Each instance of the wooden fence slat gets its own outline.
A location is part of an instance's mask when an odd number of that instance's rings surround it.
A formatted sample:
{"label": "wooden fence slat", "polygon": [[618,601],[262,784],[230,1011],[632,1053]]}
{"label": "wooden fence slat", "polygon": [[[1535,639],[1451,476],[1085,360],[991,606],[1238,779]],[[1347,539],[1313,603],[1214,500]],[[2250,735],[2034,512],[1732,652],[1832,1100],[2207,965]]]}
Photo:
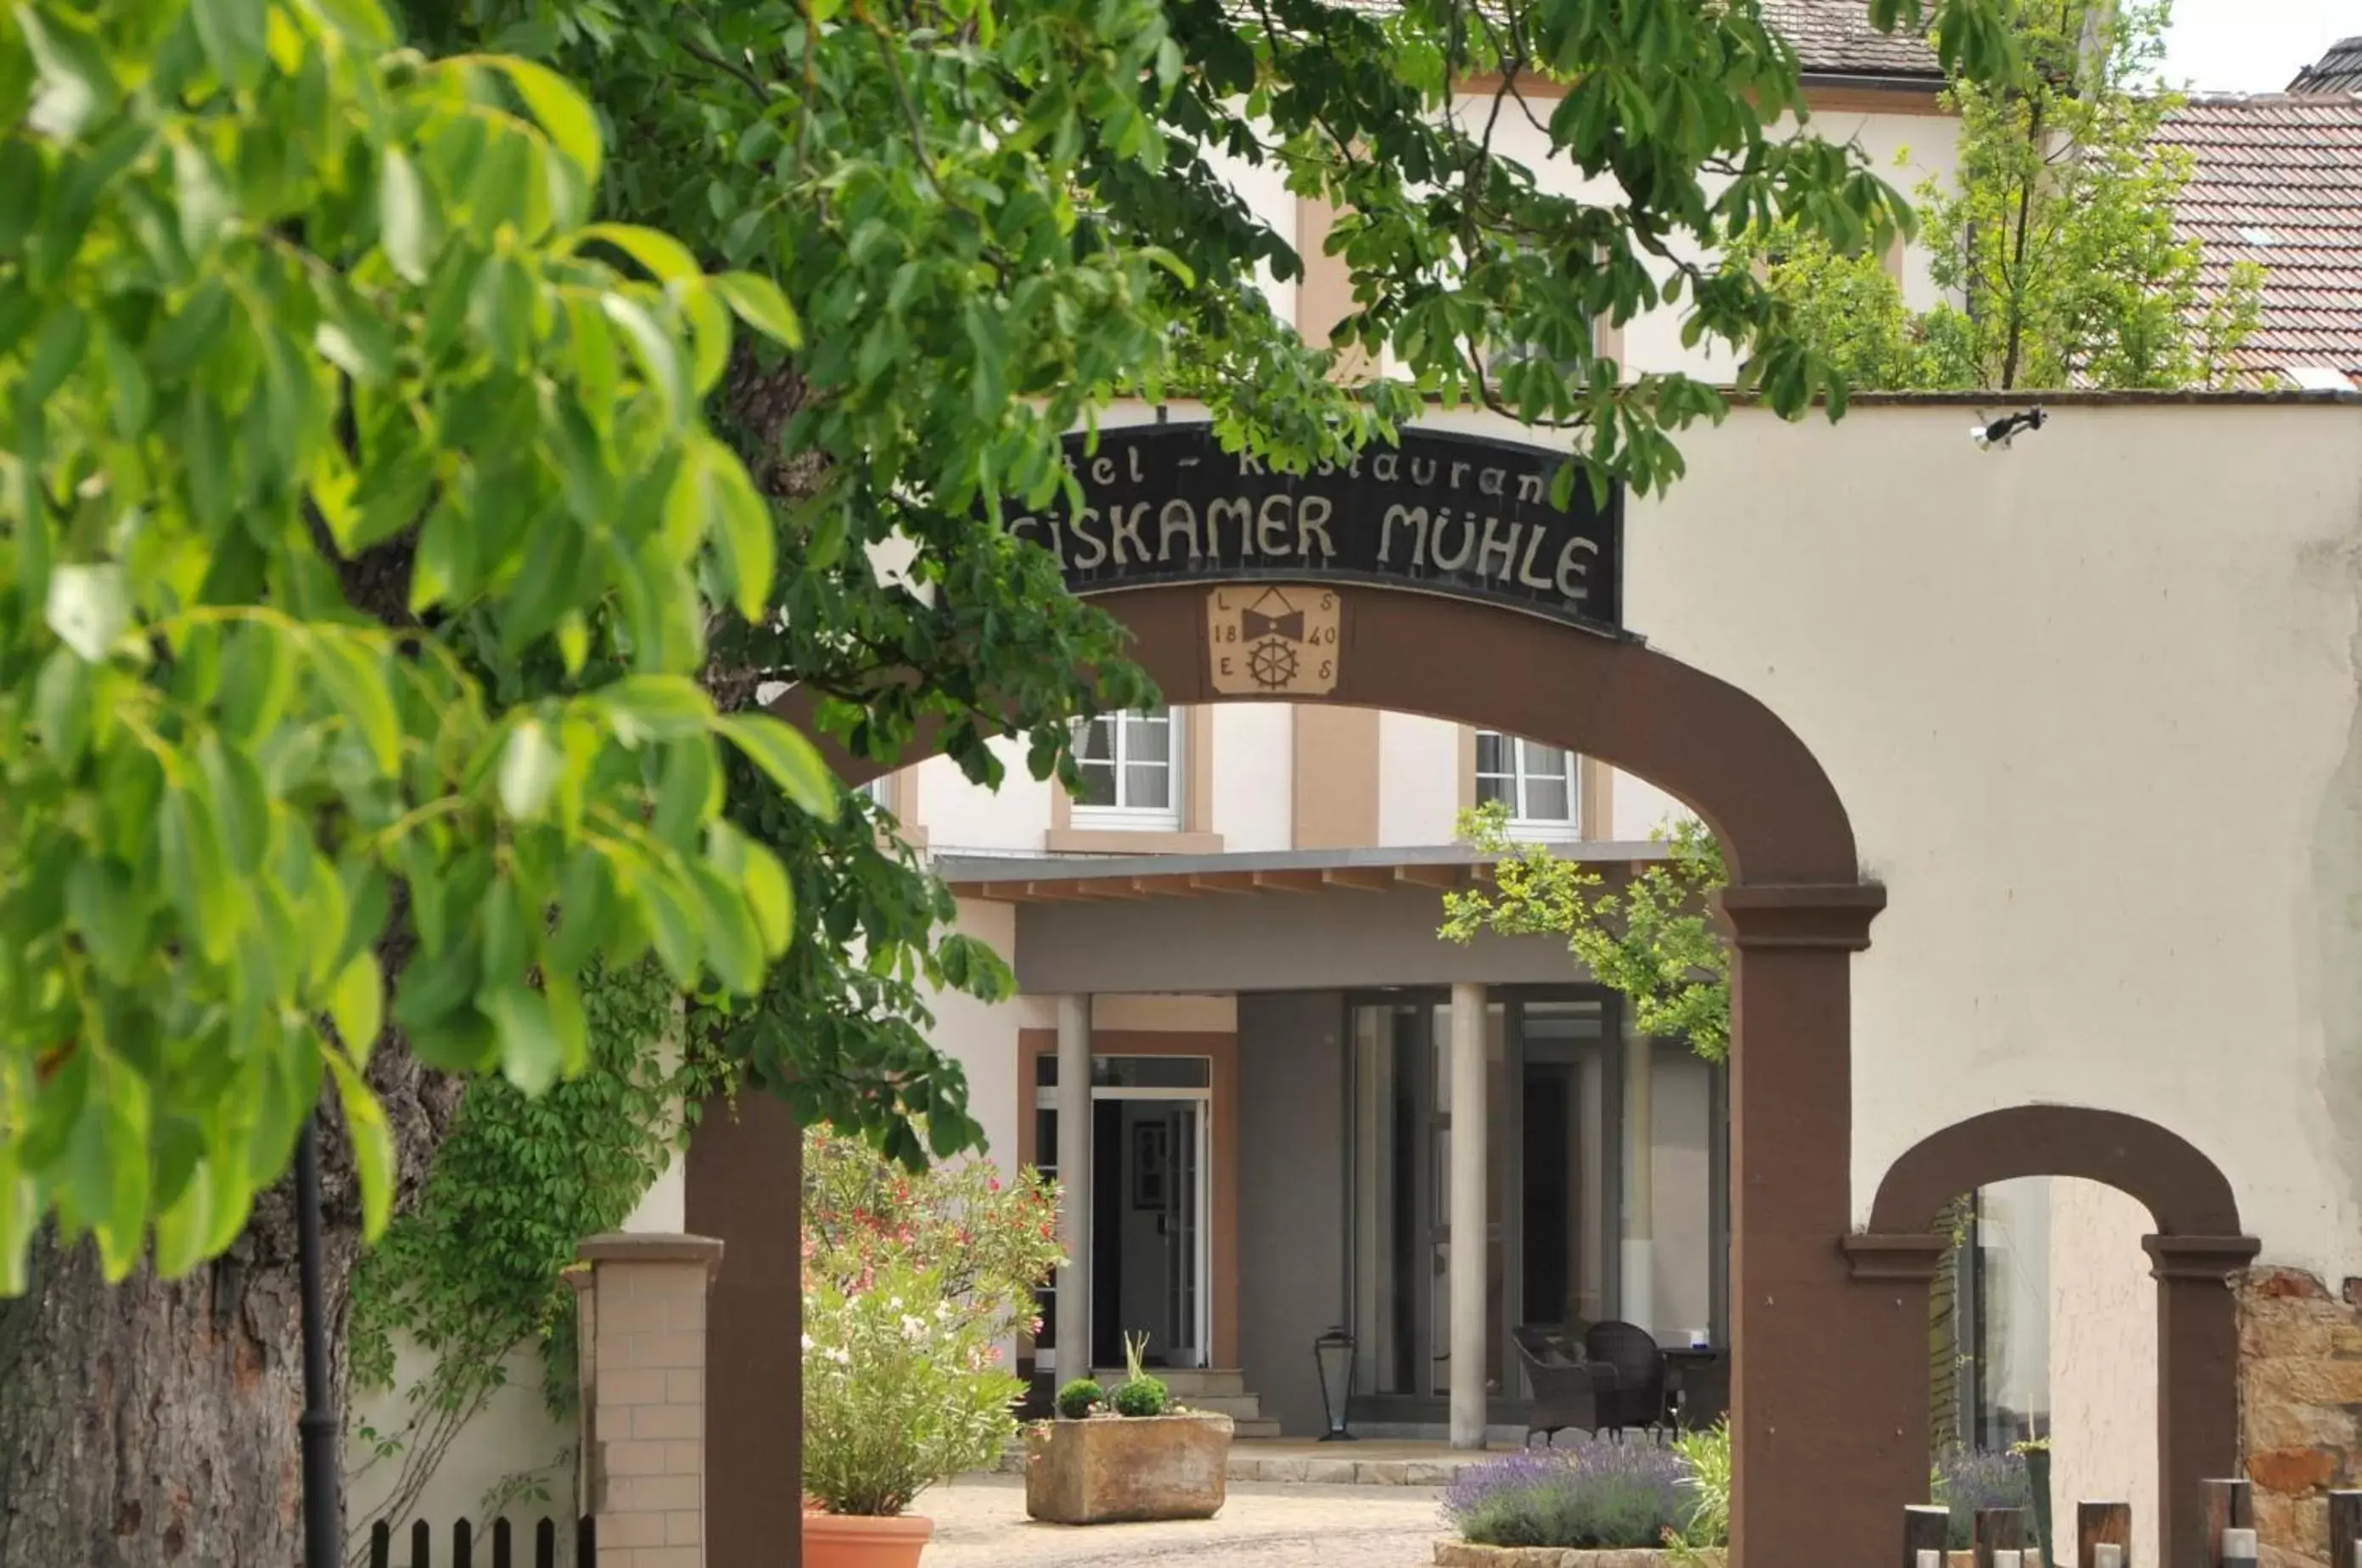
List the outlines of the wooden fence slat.
{"label": "wooden fence slat", "polygon": [[505,1517],[495,1520],[492,1530],[492,1568],[513,1568],[513,1557],[512,1525]]}
{"label": "wooden fence slat", "polygon": [[414,1522],[411,1532],[411,1568],[432,1568],[432,1530],[427,1521],[422,1519]]}
{"label": "wooden fence slat", "polygon": [[473,1568],[473,1533],[471,1522],[464,1518],[455,1522],[453,1529],[453,1568]]}
{"label": "wooden fence slat", "polygon": [[1994,1568],[1994,1553],[1998,1551],[2023,1552],[2025,1535],[2025,1510],[2015,1508],[1977,1509],[1974,1518],[1973,1547],[1976,1568]]}
{"label": "wooden fence slat", "polygon": [[596,1535],[595,1518],[585,1515],[579,1520],[576,1534],[576,1568],[597,1568]]}
{"label": "wooden fence slat", "polygon": [[2104,1544],[2120,1549],[2116,1568],[2131,1568],[2131,1508],[2129,1503],[2081,1501],[2076,1508],[2076,1560],[2061,1568],[2100,1568],[2096,1549]]}
{"label": "wooden fence slat", "polygon": [[1949,1530],[1949,1510],[1939,1505],[1908,1505],[1904,1510],[1902,1568],[1921,1568],[1921,1553],[1931,1550],[1938,1553],[1937,1568],[1943,1568],[1943,1554],[1948,1546]]}
{"label": "wooden fence slat", "polygon": [[385,1520],[380,1519],[371,1526],[370,1536],[369,1561],[371,1568],[391,1568],[391,1527]]}
{"label": "wooden fence slat", "polygon": [[2204,1517],[2204,1562],[2211,1568],[2221,1568],[2224,1562],[2223,1534],[2226,1529],[2253,1529],[2252,1489],[2247,1479],[2210,1479],[2201,1482]]}
{"label": "wooden fence slat", "polygon": [[556,1552],[555,1522],[546,1517],[537,1522],[535,1530],[535,1568],[558,1568]]}
{"label": "wooden fence slat", "polygon": [[2334,1490],[2328,1495],[2328,1523],[2331,1550],[2330,1568],[2356,1568],[2362,1561],[2362,1490]]}

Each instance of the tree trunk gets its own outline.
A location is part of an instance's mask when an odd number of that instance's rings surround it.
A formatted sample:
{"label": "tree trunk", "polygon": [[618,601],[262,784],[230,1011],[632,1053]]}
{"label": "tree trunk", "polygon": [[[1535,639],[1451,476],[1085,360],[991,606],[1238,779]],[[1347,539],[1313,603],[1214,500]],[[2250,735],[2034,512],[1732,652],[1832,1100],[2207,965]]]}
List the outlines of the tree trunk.
{"label": "tree trunk", "polygon": [[[303,1560],[299,1418],[304,1407],[297,1234],[291,1179],[259,1196],[247,1230],[222,1258],[178,1281],[160,1281],[144,1266],[119,1286],[106,1285],[94,1244],[61,1248],[47,1232],[34,1243],[28,1295],[0,1303],[0,1563],[12,1568],[291,1568]],[[423,1069],[394,1036],[380,1043],[368,1074],[397,1136],[400,1201],[414,1195],[452,1121],[462,1085]],[[344,1413],[347,1364],[342,1335],[359,1246],[358,1198],[349,1149],[331,1097],[323,1108],[323,1281],[336,1410]]]}
{"label": "tree trunk", "polygon": [[[229,1568],[286,1568],[301,1561],[301,1488],[296,1420],[303,1408],[300,1311],[292,1207],[274,1191],[270,1207],[225,1258],[179,1281],[160,1281],[145,1268],[119,1287],[105,1284],[94,1244],[61,1249],[46,1234],[34,1246],[32,1290],[0,1311],[0,1563],[134,1568],[181,1562]],[[326,1275],[339,1325],[356,1250],[348,1231],[328,1240]],[[338,1347],[335,1381],[341,1394],[344,1363]]]}

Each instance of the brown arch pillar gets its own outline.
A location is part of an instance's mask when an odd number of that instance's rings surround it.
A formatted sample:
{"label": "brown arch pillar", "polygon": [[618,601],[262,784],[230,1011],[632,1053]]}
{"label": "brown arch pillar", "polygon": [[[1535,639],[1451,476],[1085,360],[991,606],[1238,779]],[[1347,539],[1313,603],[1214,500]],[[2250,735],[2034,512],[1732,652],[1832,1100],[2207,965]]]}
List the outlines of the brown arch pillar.
{"label": "brown arch pillar", "polygon": [[[1734,939],[1732,1050],[1734,1568],[1802,1568],[1831,1560],[1863,1563],[1891,1555],[1896,1508],[1925,1494],[1923,1387],[1919,1464],[1885,1416],[1910,1400],[1907,1360],[1865,1359],[1864,1349],[1893,1325],[1879,1298],[1854,1286],[1840,1245],[1852,1218],[1849,956],[1864,948],[1884,890],[1861,881],[1850,824],[1827,777],[1794,733],[1748,694],[1650,649],[1514,611],[1398,589],[1334,587],[1341,604],[1339,681],[1320,702],[1432,715],[1566,747],[1649,779],[1695,809],[1719,837],[1732,872],[1719,912]],[[782,1429],[800,1400],[797,1342],[778,1298],[794,1268],[794,1188],[786,1181],[784,1116],[710,1112],[690,1149],[690,1224],[727,1243],[734,1266],[716,1278],[712,1326],[711,1568],[794,1568],[800,1526]],[[1163,587],[1103,594],[1096,600],[1133,633],[1133,654],[1175,705],[1235,700],[1212,688],[1207,587]],[[810,705],[790,691],[773,708],[810,730]],[[872,775],[877,765],[830,757],[850,781]],[[743,1246],[741,1227],[768,1230]]]}
{"label": "brown arch pillar", "polygon": [[1880,1343],[1875,1354],[1916,1366],[1913,1405],[1898,1399],[1893,1408],[1922,1477],[1926,1475],[1928,1393],[1924,1374],[1928,1289],[1945,1245],[1932,1230],[1939,1208],[1959,1194],[1999,1181],[2042,1174],[2102,1181],[2144,1202],[2159,1232],[2143,1238],[2158,1291],[2158,1394],[2159,1503],[2165,1537],[2160,1561],[2178,1563],[2207,1560],[2200,1482],[2238,1475],[2237,1325],[2232,1279],[2260,1251],[2258,1240],[2242,1234],[2229,1181],[2200,1150],[2169,1130],[2125,1113],[2070,1106],[2023,1106],[1985,1113],[1934,1133],[1897,1159],[1883,1178],[1873,1203],[1870,1232],[1846,1239],[1855,1279],[1864,1288],[1892,1294],[1897,1314],[1918,1327],[1916,1345]]}

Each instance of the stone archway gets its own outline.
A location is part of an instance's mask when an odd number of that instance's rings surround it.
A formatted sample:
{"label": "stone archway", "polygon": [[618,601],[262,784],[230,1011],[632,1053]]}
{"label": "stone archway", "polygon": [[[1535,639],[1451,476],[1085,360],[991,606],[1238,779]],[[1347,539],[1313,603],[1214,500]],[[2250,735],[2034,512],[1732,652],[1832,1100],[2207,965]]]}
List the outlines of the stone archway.
{"label": "stone archway", "polygon": [[[1851,1225],[1850,954],[1864,948],[1885,892],[1860,880],[1851,827],[1833,787],[1809,751],[1775,715],[1744,692],[1644,645],[1524,613],[1415,591],[1341,586],[1335,688],[1313,700],[1432,715],[1561,744],[1650,779],[1694,808],[1722,839],[1733,875],[1718,912],[1734,942],[1731,1244],[1734,1431],[1738,1457],[1733,1559],[1763,1568],[1839,1556],[1862,1562],[1891,1548],[1896,1508],[1925,1490],[1924,1452],[1901,1438],[1911,1344],[1926,1333],[1853,1283],[1840,1244]],[[799,1504],[779,1429],[799,1398],[794,1137],[778,1102],[750,1095],[739,1116],[709,1115],[689,1153],[688,1225],[729,1247],[710,1306],[708,1543],[713,1568],[793,1563]],[[1093,596],[1133,633],[1133,652],[1175,705],[1237,700],[1214,688],[1206,587],[1158,586]],[[877,771],[837,757],[851,779]],[[780,711],[804,718],[791,692]]]}
{"label": "stone archway", "polygon": [[[2201,1561],[2205,1549],[2200,1481],[2237,1475],[2238,1357],[2236,1299],[2228,1280],[2259,1251],[2258,1240],[2242,1234],[2231,1185],[2211,1160],[2181,1136],[2136,1116],[2091,1108],[2034,1104],[1991,1112],[1941,1129],[1908,1150],[1889,1168],[1874,1198],[1868,1231],[1845,1242],[1857,1280],[1893,1293],[1896,1308],[1925,1325],[1929,1286],[1946,1246],[1934,1229],[1940,1209],[1959,1194],[1994,1182],[2041,1175],[2081,1178],[2115,1188],[2145,1204],[2158,1230],[2143,1239],[2158,1288],[2158,1497],[2163,1523],[2162,1561]],[[1923,1376],[1915,1380],[1916,1413],[1908,1429],[1925,1438],[1928,1394]]]}

